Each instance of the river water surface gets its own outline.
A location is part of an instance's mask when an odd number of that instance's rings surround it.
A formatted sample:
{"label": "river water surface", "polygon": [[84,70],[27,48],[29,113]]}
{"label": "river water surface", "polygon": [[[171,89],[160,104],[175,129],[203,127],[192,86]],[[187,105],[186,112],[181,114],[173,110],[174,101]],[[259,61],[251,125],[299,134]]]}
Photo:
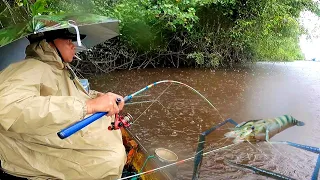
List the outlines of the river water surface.
{"label": "river water surface", "polygon": [[[90,78],[91,88],[104,92],[109,91],[126,96],[156,81],[168,79],[179,81],[187,84],[200,92],[216,107],[217,111],[193,91],[184,86],[173,84],[161,84],[152,88],[139,97],[134,99],[133,102],[138,102],[158,99],[153,103],[145,103],[129,104],[125,106],[125,112],[129,112],[136,120],[130,129],[140,139],[143,146],[152,154],[154,149],[160,147],[172,150],[179,156],[179,160],[192,157],[197,147],[198,134],[230,117],[238,123],[253,119],[272,118],[287,114],[292,116],[301,121],[305,122],[305,126],[299,127],[295,126],[285,130],[273,137],[270,141],[284,140],[313,146],[320,147],[320,62],[303,61],[301,62],[279,63],[256,63],[232,69],[211,70],[207,69],[149,69],[113,72],[107,75]],[[249,171],[237,169],[224,163],[225,158],[239,163],[252,165],[298,179],[310,179],[317,159],[317,155],[285,145],[271,145],[264,142],[254,144],[242,143],[226,150],[210,154],[204,157],[200,171],[200,179],[266,179],[266,177],[255,175]],[[215,131],[207,137],[205,152],[230,144],[232,140],[225,139],[223,135],[233,127],[228,124]],[[192,179],[193,160],[177,166],[178,170],[177,179]]]}

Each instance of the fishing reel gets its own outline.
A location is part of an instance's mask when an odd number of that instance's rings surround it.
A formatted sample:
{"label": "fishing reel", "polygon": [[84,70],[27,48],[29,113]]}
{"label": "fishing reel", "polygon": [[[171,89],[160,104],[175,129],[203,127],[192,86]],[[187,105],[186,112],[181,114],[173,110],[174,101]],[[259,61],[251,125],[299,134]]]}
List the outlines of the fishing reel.
{"label": "fishing reel", "polygon": [[131,126],[132,123],[133,125],[133,118],[128,112],[127,114],[123,116],[118,114],[115,114],[115,121],[113,122],[111,122],[111,126],[108,127],[108,130],[117,130],[121,128],[122,127],[127,128]]}

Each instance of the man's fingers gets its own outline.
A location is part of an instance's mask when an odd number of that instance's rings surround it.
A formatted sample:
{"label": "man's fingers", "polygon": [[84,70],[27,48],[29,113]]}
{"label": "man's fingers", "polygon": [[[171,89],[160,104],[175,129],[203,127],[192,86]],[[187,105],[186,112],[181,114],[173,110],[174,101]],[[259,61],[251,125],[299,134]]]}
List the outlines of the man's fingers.
{"label": "man's fingers", "polygon": [[99,97],[105,94],[103,93],[98,92],[97,95],[97,97]]}
{"label": "man's fingers", "polygon": [[124,98],[122,97],[117,97],[122,100],[119,102],[118,103],[119,110],[122,110],[124,106]]}
{"label": "man's fingers", "polygon": [[114,114],[119,113],[119,111],[120,111],[118,106],[115,102],[113,109]]}

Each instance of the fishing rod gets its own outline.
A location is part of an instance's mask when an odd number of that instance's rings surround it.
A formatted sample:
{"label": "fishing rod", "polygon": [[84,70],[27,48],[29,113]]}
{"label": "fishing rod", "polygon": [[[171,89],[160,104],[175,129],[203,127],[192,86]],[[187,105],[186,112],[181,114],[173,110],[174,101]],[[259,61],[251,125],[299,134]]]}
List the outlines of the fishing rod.
{"label": "fishing rod", "polygon": [[[84,119],[73,124],[57,133],[57,134],[60,139],[64,139],[68,137],[85,127],[107,114],[109,112],[98,112]],[[156,85],[163,83],[173,83],[182,85],[187,87],[197,94],[201,96],[207,103],[217,111],[221,119],[223,119],[219,112],[211,102],[200,93],[196,90],[190,86],[184,83],[178,81],[170,80],[161,80],[163,81],[158,81],[151,84],[131,94],[124,97],[124,103],[126,103],[130,101],[133,97],[143,92]]]}

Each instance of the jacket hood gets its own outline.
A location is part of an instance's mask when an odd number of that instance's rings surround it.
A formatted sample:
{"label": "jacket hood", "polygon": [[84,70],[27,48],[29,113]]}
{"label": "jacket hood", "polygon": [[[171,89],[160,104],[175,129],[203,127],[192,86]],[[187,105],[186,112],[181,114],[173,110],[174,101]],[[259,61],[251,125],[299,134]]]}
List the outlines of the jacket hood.
{"label": "jacket hood", "polygon": [[64,63],[58,54],[56,50],[47,43],[46,40],[41,40],[43,41],[33,43],[27,46],[26,51],[26,58],[32,58],[37,59],[50,65],[54,66],[59,69],[63,69],[65,68],[65,64]]}

